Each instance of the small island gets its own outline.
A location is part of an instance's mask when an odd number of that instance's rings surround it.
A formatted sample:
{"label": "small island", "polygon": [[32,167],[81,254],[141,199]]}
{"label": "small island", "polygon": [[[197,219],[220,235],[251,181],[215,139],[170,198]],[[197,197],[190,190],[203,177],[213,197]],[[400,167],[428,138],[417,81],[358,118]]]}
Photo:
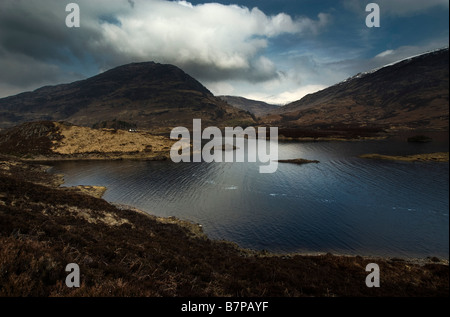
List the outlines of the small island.
{"label": "small island", "polygon": [[449,162],[449,152],[439,152],[437,153],[419,154],[404,156],[383,155],[381,154],[367,154],[361,155],[358,157],[363,158],[371,159],[386,160],[402,161],[409,162]]}
{"label": "small island", "polygon": [[221,150],[224,151],[233,151],[239,149],[237,146],[228,144],[224,144],[223,146],[222,144]]}
{"label": "small island", "polygon": [[406,140],[409,142],[416,143],[425,143],[432,142],[432,138],[429,137],[424,135],[415,135],[417,136],[410,137]]}
{"label": "small island", "polygon": [[283,163],[289,163],[301,165],[303,164],[314,163],[320,163],[319,161],[315,160],[309,160],[301,158],[296,158],[298,159],[290,159],[278,160],[278,162]]}

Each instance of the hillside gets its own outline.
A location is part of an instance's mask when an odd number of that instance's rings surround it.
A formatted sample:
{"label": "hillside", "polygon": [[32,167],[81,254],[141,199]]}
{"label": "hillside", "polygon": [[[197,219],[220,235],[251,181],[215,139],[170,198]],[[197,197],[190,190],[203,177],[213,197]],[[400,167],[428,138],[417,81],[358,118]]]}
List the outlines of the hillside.
{"label": "hillside", "polygon": [[206,124],[224,126],[231,124],[250,124],[254,123],[250,114],[232,107],[214,95],[196,80],[175,66],[150,62],[129,64],[115,68],[93,77],[68,84],[43,87],[32,92],[27,92],[5,98],[0,99],[0,128],[10,127],[20,123],[34,121],[67,121],[77,125],[91,127],[106,121],[119,120],[142,129],[148,129],[168,131],[170,127],[181,126],[191,127],[193,118],[201,118]]}
{"label": "hillside", "polygon": [[413,129],[432,130],[448,130],[449,104],[449,52],[448,48],[404,60],[366,73],[361,73],[338,84],[307,96],[298,101],[291,103],[272,112],[262,120],[267,123],[287,128],[310,128],[333,129],[350,127],[360,129],[382,129],[405,130]]}
{"label": "hillside", "polygon": [[77,126],[64,122],[57,122],[46,121],[26,123],[7,129],[0,132],[0,153],[14,156],[30,160],[71,160],[94,159],[127,159],[164,160],[169,158],[169,151],[174,141],[162,136],[156,136],[146,132],[109,129],[95,129]]}
{"label": "hillside", "polygon": [[[201,231],[198,225],[185,222],[172,218],[160,219],[142,212],[112,205],[102,199],[91,196],[75,189],[57,187],[62,182],[59,177],[43,172],[48,168],[40,165],[32,165],[0,156],[0,296],[16,297],[29,296],[130,296],[135,297],[184,296],[188,297],[229,296],[249,297],[374,296],[449,296],[449,275],[448,262],[433,258],[410,261],[395,258],[389,259],[327,255],[277,255],[241,249],[233,243],[209,240]],[[81,274],[81,288],[67,288],[64,282],[67,275],[65,268],[68,263],[78,263]],[[381,288],[368,288],[364,282],[368,273],[364,270],[368,263],[378,263],[381,273]]]}
{"label": "hillside", "polygon": [[248,111],[258,117],[264,116],[273,111],[279,108],[279,106],[266,103],[262,101],[252,100],[245,98],[237,96],[222,96],[217,96],[232,106],[242,110]]}

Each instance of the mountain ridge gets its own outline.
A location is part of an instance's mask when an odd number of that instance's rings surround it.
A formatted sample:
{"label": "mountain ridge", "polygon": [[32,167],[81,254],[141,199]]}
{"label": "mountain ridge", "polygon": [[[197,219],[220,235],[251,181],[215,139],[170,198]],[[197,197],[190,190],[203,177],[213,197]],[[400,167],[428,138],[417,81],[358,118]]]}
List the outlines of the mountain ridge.
{"label": "mountain ridge", "polygon": [[243,110],[248,111],[258,117],[263,116],[269,113],[274,110],[279,108],[279,106],[262,101],[249,99],[244,97],[237,96],[223,95],[217,96],[234,107]]}
{"label": "mountain ridge", "polygon": [[311,127],[336,125],[371,126],[378,126],[390,129],[431,129],[444,130],[448,125],[448,84],[449,80],[448,61],[448,47],[402,60],[368,72],[358,74],[330,87],[306,96],[299,100],[277,109],[262,119],[266,123],[288,127]]}
{"label": "mountain ridge", "polygon": [[215,96],[199,82],[177,67],[173,65],[150,62],[123,65],[89,78],[71,83],[51,86],[45,86],[30,92],[26,92],[0,99],[0,127],[5,128],[25,122],[36,121],[66,121],[83,126],[92,126],[97,123],[104,121],[120,120],[147,129],[165,129],[174,126],[192,124],[192,118],[199,118],[206,122],[220,125],[229,122],[254,123],[252,116],[248,113],[234,108]]}
{"label": "mountain ridge", "polygon": [[449,49],[445,48],[410,57],[366,72],[360,73],[341,82],[281,107],[233,96],[215,96],[199,82],[174,65],[162,64],[153,62],[131,63],[114,68],[92,77],[71,83],[42,87],[31,92],[26,92],[0,99],[0,129],[31,121],[67,121],[80,126],[107,126],[120,121],[124,125],[165,133],[175,126],[191,126],[193,118],[200,118],[206,124],[222,127],[227,126],[245,126],[259,124],[277,126],[283,129],[331,130],[338,126],[346,128],[385,130],[448,130],[449,70],[448,61]]}

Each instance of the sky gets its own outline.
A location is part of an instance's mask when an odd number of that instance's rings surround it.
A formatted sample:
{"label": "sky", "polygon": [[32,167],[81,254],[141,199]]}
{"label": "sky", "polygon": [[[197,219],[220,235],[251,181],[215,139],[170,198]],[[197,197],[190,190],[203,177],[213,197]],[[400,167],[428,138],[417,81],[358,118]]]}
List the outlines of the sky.
{"label": "sky", "polygon": [[[151,0],[83,0],[73,1],[51,0],[0,0],[0,98],[48,85],[67,83],[87,78],[123,64],[146,61],[176,65],[198,80],[216,95],[235,95],[282,105],[366,71],[418,54],[449,46],[449,0],[384,0],[372,1],[350,0],[225,0],[207,1],[203,0],[181,1]],[[80,11],[80,26],[68,28],[65,19],[72,12],[66,12],[66,5],[72,2],[78,4]],[[380,10],[380,26],[369,28],[366,24],[366,18],[372,12],[366,12],[366,5],[375,2]]]}

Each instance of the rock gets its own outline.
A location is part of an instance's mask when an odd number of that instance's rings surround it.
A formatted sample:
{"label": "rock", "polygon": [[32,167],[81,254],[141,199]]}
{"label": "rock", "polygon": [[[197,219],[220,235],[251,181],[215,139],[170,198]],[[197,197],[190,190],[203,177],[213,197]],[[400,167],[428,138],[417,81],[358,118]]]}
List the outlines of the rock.
{"label": "rock", "polygon": [[409,142],[422,143],[427,143],[432,141],[432,138],[429,137],[424,135],[415,135],[417,136],[410,137],[406,140]]}
{"label": "rock", "polygon": [[302,165],[300,164],[315,163],[320,163],[320,161],[314,160],[310,160],[299,158],[295,159],[290,159],[282,160],[278,160],[278,162],[283,163],[290,163],[297,164]]}

